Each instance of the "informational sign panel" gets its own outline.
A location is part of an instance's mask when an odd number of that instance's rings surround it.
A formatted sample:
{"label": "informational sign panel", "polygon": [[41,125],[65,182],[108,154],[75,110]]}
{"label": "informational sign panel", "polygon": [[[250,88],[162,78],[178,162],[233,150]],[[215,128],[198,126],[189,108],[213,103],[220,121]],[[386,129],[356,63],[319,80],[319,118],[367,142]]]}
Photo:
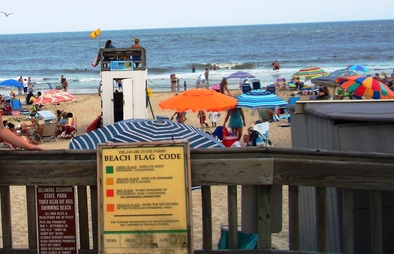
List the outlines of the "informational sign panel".
{"label": "informational sign panel", "polygon": [[190,172],[189,147],[186,141],[185,142],[153,143],[123,144],[114,146],[98,145],[98,188],[101,196],[99,214],[100,226],[100,246],[99,253],[113,254],[118,253],[126,254],[171,253],[192,253],[190,202]]}
{"label": "informational sign panel", "polygon": [[74,187],[45,187],[36,187],[37,216],[38,240],[38,254],[77,254],[76,222],[75,213],[75,204]]}

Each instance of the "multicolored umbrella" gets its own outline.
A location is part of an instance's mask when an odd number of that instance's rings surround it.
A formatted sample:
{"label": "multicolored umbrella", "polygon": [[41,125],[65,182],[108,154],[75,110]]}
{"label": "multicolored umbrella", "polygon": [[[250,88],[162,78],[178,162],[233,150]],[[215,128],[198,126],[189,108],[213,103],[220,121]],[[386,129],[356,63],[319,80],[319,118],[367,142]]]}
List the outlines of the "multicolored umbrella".
{"label": "multicolored umbrella", "polygon": [[206,111],[220,111],[236,107],[237,103],[236,99],[230,96],[223,94],[211,89],[192,89],[183,92],[175,96],[164,100],[159,103],[159,106],[163,109],[169,109],[174,110],[180,112],[184,112],[190,110],[194,112],[201,110]]}
{"label": "multicolored umbrella", "polygon": [[369,71],[367,67],[360,65],[349,65],[346,69],[353,71],[361,72],[365,72],[364,73]]}
{"label": "multicolored umbrella", "polygon": [[42,96],[35,100],[33,104],[41,105],[52,104],[56,104],[61,102],[65,102],[72,101],[76,100],[76,97],[62,90],[60,90],[53,89],[45,92]]}
{"label": "multicolored umbrella", "polygon": [[262,90],[253,90],[253,91],[246,93],[236,97],[238,101],[237,107],[254,108],[273,108],[277,106],[286,106],[288,103],[278,96]]}
{"label": "multicolored umbrella", "polygon": [[314,66],[310,66],[300,70],[293,74],[293,76],[300,77],[304,77],[308,78],[322,76],[326,76],[328,73],[321,68],[319,67]]}
{"label": "multicolored umbrella", "polygon": [[341,77],[336,80],[341,84],[340,87],[346,91],[353,92],[355,96],[359,96],[360,97],[364,96],[368,99],[394,99],[394,93],[383,83],[375,79],[370,76],[362,76],[357,75],[355,76]]}
{"label": "multicolored umbrella", "polygon": [[355,71],[347,69],[347,68],[344,69],[339,69],[332,72],[327,75],[330,77],[336,77],[349,76],[353,76],[358,74]]}
{"label": "multicolored umbrella", "polygon": [[112,124],[75,137],[71,139],[69,146],[70,149],[96,149],[97,144],[102,143],[114,143],[137,142],[171,141],[174,140],[188,140],[191,148],[223,148],[224,145],[203,131],[195,127],[186,124],[182,124],[166,120],[136,119],[129,119]]}
{"label": "multicolored umbrella", "polygon": [[227,79],[236,78],[240,79],[255,78],[255,76],[247,72],[243,71],[238,71],[232,74],[225,78]]}

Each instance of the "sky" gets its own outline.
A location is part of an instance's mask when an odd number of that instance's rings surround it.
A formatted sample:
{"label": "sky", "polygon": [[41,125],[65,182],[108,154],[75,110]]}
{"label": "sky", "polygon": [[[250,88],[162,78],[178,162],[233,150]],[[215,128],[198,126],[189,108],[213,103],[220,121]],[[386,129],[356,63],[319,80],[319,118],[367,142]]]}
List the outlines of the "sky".
{"label": "sky", "polygon": [[103,30],[121,30],[155,28],[199,27],[214,26],[295,23],[364,20],[394,19],[393,8],[388,0],[297,0],[193,0],[112,0],[107,1],[99,0],[0,0],[0,11],[13,14],[7,17],[0,12],[0,34],[42,33],[55,32],[92,31],[99,28]]}

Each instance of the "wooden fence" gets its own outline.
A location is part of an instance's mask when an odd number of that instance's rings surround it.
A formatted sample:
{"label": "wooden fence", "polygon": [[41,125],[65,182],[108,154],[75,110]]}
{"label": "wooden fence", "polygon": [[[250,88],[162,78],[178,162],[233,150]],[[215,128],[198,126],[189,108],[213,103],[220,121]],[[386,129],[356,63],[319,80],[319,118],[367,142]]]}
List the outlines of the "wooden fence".
{"label": "wooden fence", "polygon": [[[265,148],[251,148],[217,149],[191,149],[192,185],[202,186],[202,250],[195,250],[196,253],[236,252],[249,253],[279,253],[283,251],[272,249],[271,229],[270,210],[271,202],[269,193],[272,185],[289,185],[289,233],[290,253],[303,253],[299,248],[298,186],[315,186],[319,204],[316,213],[318,229],[317,234],[318,251],[325,252],[328,246],[327,225],[327,209],[325,199],[325,187],[345,188],[345,198],[349,201],[344,209],[344,216],[347,221],[352,221],[352,189],[374,189],[372,206],[373,218],[371,226],[373,232],[372,249],[374,253],[382,253],[382,234],[380,190],[394,190],[394,155],[387,154],[341,152],[295,149]],[[2,247],[0,253],[37,253],[37,233],[35,199],[35,186],[77,186],[77,191],[79,227],[78,236],[81,254],[96,253],[98,248],[97,215],[96,152],[92,150],[52,150],[50,151],[1,151],[1,176],[0,180],[2,231]],[[238,224],[237,203],[237,187],[238,186],[253,185],[258,186],[258,249],[252,251],[236,250]],[[228,196],[228,210],[229,226],[230,251],[218,250],[213,249],[211,186],[228,186],[228,191],[235,194]],[[11,211],[10,186],[26,186],[28,241],[28,249],[13,249],[13,235],[11,219]],[[351,226],[344,226],[344,253],[353,253],[353,234]],[[92,233],[89,229],[89,222],[92,226]],[[90,212],[92,221],[88,222]],[[88,205],[89,201],[91,208],[89,212]]]}

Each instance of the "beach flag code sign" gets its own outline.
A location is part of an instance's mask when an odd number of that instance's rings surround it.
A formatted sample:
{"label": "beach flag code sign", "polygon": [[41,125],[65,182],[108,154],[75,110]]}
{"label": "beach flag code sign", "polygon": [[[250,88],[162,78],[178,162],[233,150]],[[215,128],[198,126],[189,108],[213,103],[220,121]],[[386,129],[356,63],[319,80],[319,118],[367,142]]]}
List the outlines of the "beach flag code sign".
{"label": "beach flag code sign", "polygon": [[101,144],[97,146],[99,206],[99,253],[114,254],[130,254],[169,253],[173,254],[192,253],[191,207],[190,151],[188,141],[172,141],[171,142],[125,143],[113,145]]}
{"label": "beach flag code sign", "polygon": [[76,222],[75,213],[75,198],[74,187],[71,186],[67,187],[60,186],[46,187],[36,187],[37,222],[38,240],[38,254],[77,254]]}

